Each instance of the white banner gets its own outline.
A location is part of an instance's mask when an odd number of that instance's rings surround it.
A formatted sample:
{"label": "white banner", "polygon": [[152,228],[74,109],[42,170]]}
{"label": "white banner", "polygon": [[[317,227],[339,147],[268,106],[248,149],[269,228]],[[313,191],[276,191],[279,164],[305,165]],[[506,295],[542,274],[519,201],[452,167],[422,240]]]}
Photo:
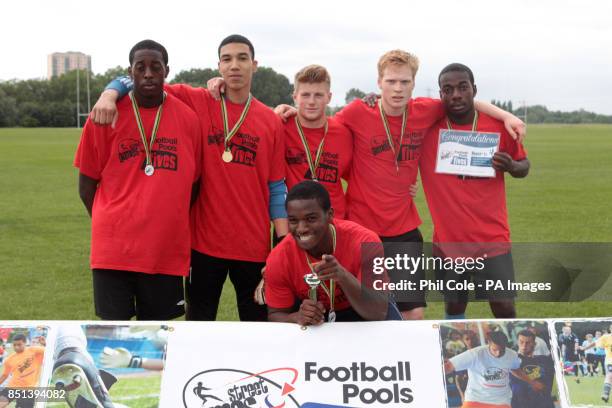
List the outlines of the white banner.
{"label": "white banner", "polygon": [[[293,324],[220,322],[0,322],[0,374],[5,380],[0,385],[0,401],[21,402],[24,406],[36,399],[35,407],[164,408],[277,408],[390,407],[457,408],[469,401],[487,405],[489,396],[511,408],[605,407],[609,393],[606,366],[612,359],[612,319],[525,320],[401,321],[326,324],[305,328]],[[482,386],[494,382],[497,391],[488,391]]]}
{"label": "white banner", "polygon": [[176,407],[177,401],[182,401],[185,407],[290,407],[326,405],[359,407],[364,406],[405,406],[444,407],[442,363],[439,350],[439,337],[437,324],[430,322],[379,322],[375,323],[336,323],[303,329],[294,324],[263,323],[259,324],[203,323],[196,326],[177,325],[171,336],[160,407]]}

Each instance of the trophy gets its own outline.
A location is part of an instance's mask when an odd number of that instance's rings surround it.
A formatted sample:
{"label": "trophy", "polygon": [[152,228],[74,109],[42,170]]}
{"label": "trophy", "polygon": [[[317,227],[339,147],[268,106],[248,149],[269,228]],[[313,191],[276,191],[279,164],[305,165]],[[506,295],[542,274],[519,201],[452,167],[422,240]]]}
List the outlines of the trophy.
{"label": "trophy", "polygon": [[304,280],[309,287],[309,298],[314,301],[316,302],[317,300],[317,288],[320,284],[321,282],[319,278],[313,273],[312,273],[304,275]]}

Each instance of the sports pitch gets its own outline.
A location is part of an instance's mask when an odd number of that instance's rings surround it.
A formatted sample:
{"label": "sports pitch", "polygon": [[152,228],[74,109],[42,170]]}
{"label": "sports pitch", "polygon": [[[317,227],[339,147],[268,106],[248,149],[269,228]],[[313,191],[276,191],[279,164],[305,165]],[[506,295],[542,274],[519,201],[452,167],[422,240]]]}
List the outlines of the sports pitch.
{"label": "sports pitch", "polygon": [[610,406],[601,400],[602,389],[604,381],[604,377],[599,374],[593,377],[588,376],[584,377],[579,377],[579,383],[576,382],[574,375],[568,375],[564,377],[568,390],[570,403],[571,402],[574,406],[595,408],[596,407],[606,407]]}
{"label": "sports pitch", "polygon": [[[90,228],[87,214],[79,199],[77,189],[77,171],[71,166],[80,134],[78,129],[45,129],[0,129],[0,151],[2,155],[0,181],[0,320],[95,319],[93,309],[91,275],[88,264]],[[529,177],[522,180],[507,179],[508,204],[513,242],[612,242],[612,159],[612,125],[534,125],[529,128],[526,146],[532,167]],[[612,303],[583,301],[575,303],[518,303],[518,317],[525,318],[609,316]],[[218,320],[238,320],[232,286],[227,283],[218,315]],[[421,229],[426,240],[431,240],[431,223],[421,189],[416,201],[424,223]],[[486,304],[470,304],[468,318],[487,318],[492,317]],[[438,319],[443,317],[443,304],[430,302],[425,318]]]}

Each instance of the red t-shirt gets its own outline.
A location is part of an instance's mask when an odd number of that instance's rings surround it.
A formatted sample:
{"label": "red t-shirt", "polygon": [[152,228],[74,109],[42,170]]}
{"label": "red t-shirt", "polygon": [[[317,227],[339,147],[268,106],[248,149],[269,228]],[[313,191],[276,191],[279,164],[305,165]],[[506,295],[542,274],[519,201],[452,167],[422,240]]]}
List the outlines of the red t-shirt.
{"label": "red t-shirt", "polygon": [[[296,300],[307,300],[309,288],[304,281],[304,275],[311,273],[306,258],[306,252],[299,248],[292,235],[288,235],[279,245],[272,250],[266,262],[265,281],[265,292],[266,302],[269,307],[282,309],[293,307]],[[362,256],[362,243],[380,243],[379,237],[373,232],[353,222],[338,219],[333,222],[336,228],[336,248],[333,255],[343,267],[361,281],[362,275],[361,266]],[[350,304],[339,285],[336,285],[335,294],[335,310],[342,310],[350,308]],[[330,308],[330,299],[320,285],[317,294],[317,298],[328,311]],[[321,260],[311,258],[313,264]],[[329,289],[329,281],[325,281],[326,285]]]}
{"label": "red t-shirt", "polygon": [[[204,161],[201,191],[192,211],[192,247],[201,253],[220,258],[256,262],[264,262],[270,250],[269,182],[285,179],[285,169],[283,159],[283,142],[281,121],[273,111],[254,98],[247,116],[239,130],[230,142],[233,159],[232,163],[224,163],[221,157],[224,150],[224,139],[221,102],[214,99],[206,89],[180,85],[172,85],[165,88],[189,105],[200,117],[201,122],[211,123],[211,129],[204,137]],[[227,101],[230,130],[237,121],[244,107]]]}
{"label": "red t-shirt", "polygon": [[[349,130],[333,118],[328,118],[328,130],[320,163],[317,169],[317,179],[329,192],[335,218],[345,218],[346,204],[341,178],[347,178],[352,156],[352,140]],[[299,182],[312,178],[305,152],[294,118],[290,118],[284,125],[286,174],[288,190]],[[323,127],[316,129],[302,127],[311,152],[313,163],[316,158],[316,152],[325,132]]]}
{"label": "red t-shirt", "polygon": [[[407,124],[401,147],[398,152],[399,174],[396,168],[394,155],[387,138],[378,106],[370,107],[360,100],[355,100],[340,111],[336,116],[353,133],[353,161],[349,178],[347,194],[347,207],[348,219],[356,222],[372,230],[381,236],[387,237],[400,235],[417,228],[421,223],[417,210],[409,191],[410,185],[416,182],[421,145],[427,130],[431,126],[445,114],[441,101],[427,98],[418,98],[409,100]],[[401,131],[402,116],[387,116],[394,141],[394,145],[398,147]]]}
{"label": "red t-shirt", "polygon": [[[447,129],[446,117],[431,128],[423,146],[420,166],[422,182],[434,226],[433,243],[479,243],[510,242],[510,233],[507,216],[504,177],[504,172],[497,171],[494,178],[481,178],[471,177],[461,178],[456,175],[440,174],[435,172],[440,129]],[[503,123],[483,113],[479,113],[477,131],[501,133],[499,151],[508,153],[515,160],[526,159],[526,152],[522,145],[514,140],[506,131]],[[471,131],[472,123],[465,125],[452,125],[453,129]]]}
{"label": "red t-shirt", "polygon": [[[117,105],[119,119],[114,129],[109,126],[98,126],[88,120],[84,128],[74,163],[82,174],[100,181],[95,196],[92,214],[91,267],[97,269],[107,269],[186,276],[189,270],[190,250],[189,210],[192,185],[200,176],[202,159],[202,135],[195,113],[184,104],[169,94],[164,103],[160,125],[152,151],[152,161],[156,171],[151,177],[144,174],[145,155],[144,148],[129,97],[123,98]],[[157,108],[140,108],[146,136],[150,139]]]}

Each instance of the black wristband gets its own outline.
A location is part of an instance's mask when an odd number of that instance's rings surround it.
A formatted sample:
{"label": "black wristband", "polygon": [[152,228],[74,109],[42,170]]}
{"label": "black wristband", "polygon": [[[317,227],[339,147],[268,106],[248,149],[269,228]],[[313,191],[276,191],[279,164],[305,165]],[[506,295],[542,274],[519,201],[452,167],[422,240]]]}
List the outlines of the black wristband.
{"label": "black wristband", "polygon": [[130,361],[128,365],[129,368],[141,368],[142,366],[142,357],[138,356],[133,356]]}

